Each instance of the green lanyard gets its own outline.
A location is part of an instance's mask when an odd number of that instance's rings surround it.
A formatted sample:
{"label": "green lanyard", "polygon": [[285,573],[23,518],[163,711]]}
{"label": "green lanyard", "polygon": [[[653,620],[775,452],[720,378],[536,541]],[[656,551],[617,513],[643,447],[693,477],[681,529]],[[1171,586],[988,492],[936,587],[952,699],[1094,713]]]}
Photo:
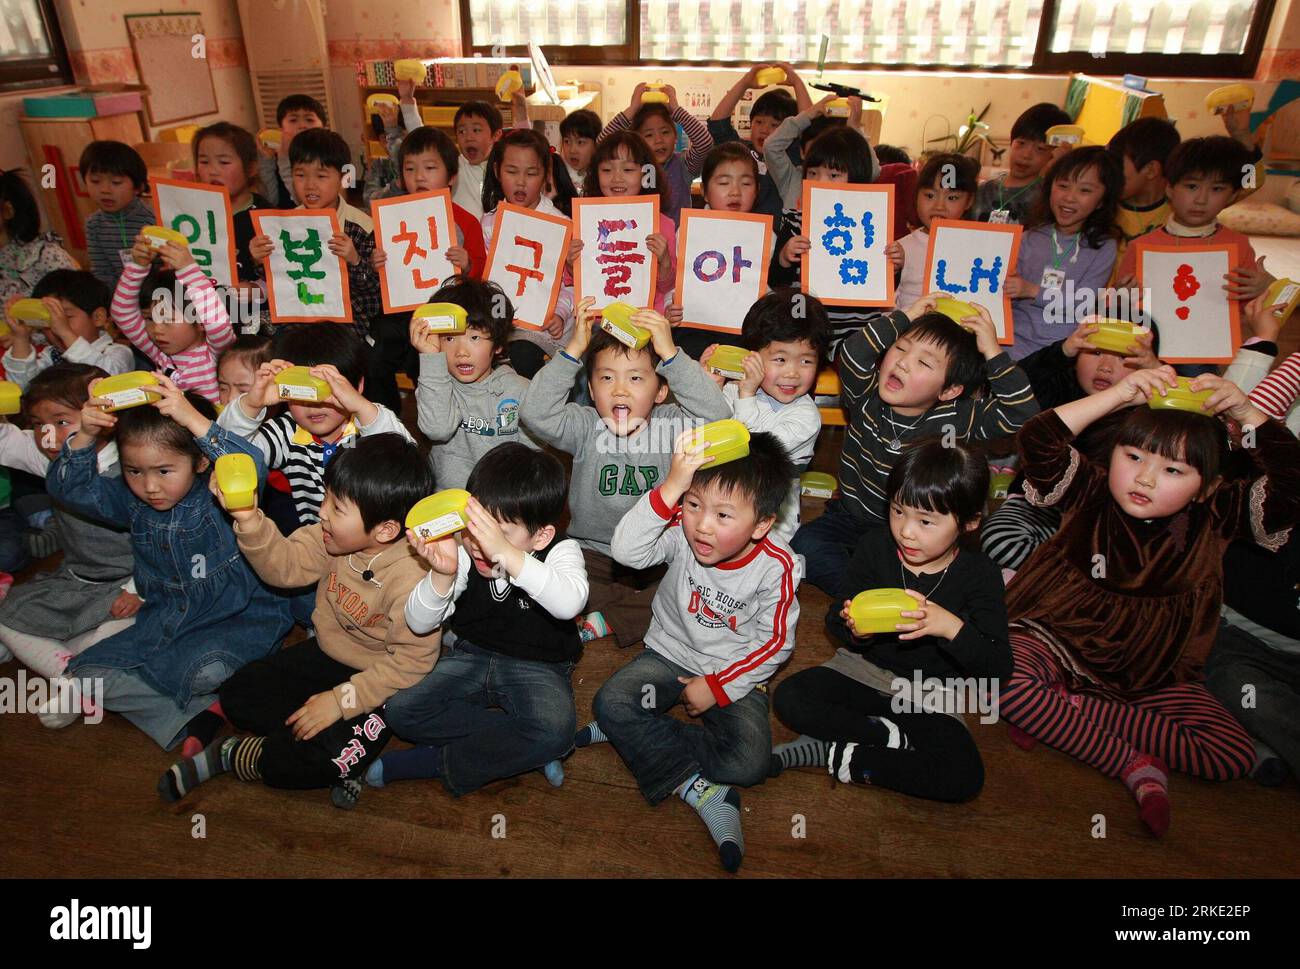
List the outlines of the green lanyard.
{"label": "green lanyard", "polygon": [[1009,199],[1004,199],[1004,194],[1005,176],[998,181],[998,209],[1005,209],[1021,195],[1026,191],[1034,187],[1040,179],[1035,179],[1015,192]]}
{"label": "green lanyard", "polygon": [[1061,250],[1059,246],[1055,226],[1052,230],[1052,239],[1054,252],[1053,263],[1053,269],[1058,270],[1066,255],[1072,253],[1078,246],[1079,238],[1079,234],[1075,235],[1072,245],[1069,250]]}

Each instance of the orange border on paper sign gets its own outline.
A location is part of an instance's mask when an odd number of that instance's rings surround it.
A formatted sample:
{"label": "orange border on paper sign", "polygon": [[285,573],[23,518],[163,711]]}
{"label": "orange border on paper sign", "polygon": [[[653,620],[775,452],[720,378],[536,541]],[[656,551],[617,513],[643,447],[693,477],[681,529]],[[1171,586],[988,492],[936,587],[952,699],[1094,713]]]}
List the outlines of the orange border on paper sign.
{"label": "orange border on paper sign", "polygon": [[[802,186],[801,215],[804,222],[801,234],[807,235],[810,231],[807,222],[810,211],[811,194],[814,189],[838,192],[849,192],[865,194],[886,194],[888,198],[888,218],[884,230],[886,246],[892,244],[895,213],[895,186],[891,184],[871,184],[863,185],[847,183],[816,181],[803,181]],[[804,292],[816,296],[824,305],[837,306],[893,306],[895,286],[892,266],[886,257],[884,261],[890,270],[886,273],[886,297],[881,300],[863,300],[821,296],[812,292],[809,284],[811,248],[801,256],[800,287]]]}
{"label": "orange border on paper sign", "polygon": [[[587,242],[581,238],[581,212],[585,207],[606,206],[626,206],[634,204],[651,204],[653,208],[652,227],[646,235],[659,232],[660,196],[656,194],[627,197],[577,197],[572,200],[572,216],[573,231],[580,241]],[[628,294],[624,299],[639,308],[653,307],[658,281],[658,258],[647,249],[650,260],[650,285],[644,301],[636,298],[638,294]],[[575,297],[580,302],[587,294],[582,289],[582,256],[578,257],[573,266]]]}
{"label": "orange border on paper sign", "polygon": [[227,235],[227,250],[232,286],[240,281],[237,260],[237,250],[234,234],[232,205],[228,194],[223,187],[173,179],[156,178],[149,180],[154,189],[151,195],[151,202],[157,224],[166,227],[161,212],[161,203],[157,189],[160,186],[172,187],[180,189],[213,193],[221,197],[224,210]]}
{"label": "orange border on paper sign", "polygon": [[[928,291],[933,267],[935,247],[939,229],[952,228],[1007,233],[1013,237],[1007,269],[1002,283],[1016,271],[1023,226],[1016,224],[988,223],[970,220],[933,219],[930,225],[924,276],[924,291]],[[1007,333],[1005,337],[998,336],[999,345],[1010,345],[1014,343],[1013,315],[1010,296],[1005,295],[1005,287],[1001,296]],[[980,304],[978,299],[972,299],[956,293],[949,294],[952,299]]]}
{"label": "orange border on paper sign", "polygon": [[[1224,253],[1228,258],[1228,271],[1241,264],[1241,251],[1235,242],[1214,244],[1166,245],[1144,244],[1138,254],[1136,270],[1137,286],[1143,289],[1143,256],[1146,252],[1191,254],[1212,253]],[[1239,300],[1228,297],[1228,308],[1232,351],[1226,356],[1196,356],[1174,357],[1161,354],[1160,361],[1171,363],[1205,363],[1224,364],[1231,363],[1241,344]],[[1160,328],[1166,325],[1157,319],[1156,324]]]}
{"label": "orange border on paper sign", "polygon": [[[504,214],[510,212],[548,223],[565,226],[565,232],[560,260],[552,286],[545,319],[549,320],[554,311],[563,282],[568,246],[574,230],[572,221],[561,216],[555,216],[502,201],[498,206],[492,242],[487,258],[483,278],[490,279],[498,243],[502,235],[501,225]],[[516,316],[513,322],[518,326],[527,330],[538,331],[545,329],[545,325],[537,325],[523,320]]]}
{"label": "orange border on paper sign", "polygon": [[[681,213],[681,223],[678,230],[677,259],[677,270],[675,282],[676,300],[681,301],[684,292],[685,260],[687,229],[690,223],[696,221],[729,221],[765,224],[761,252],[758,298],[768,292],[767,280],[772,252],[773,220],[772,215],[711,210],[683,209]],[[740,324],[730,327],[691,321],[684,318],[680,325],[690,327],[734,334],[740,334]]]}
{"label": "orange border on paper sign", "polygon": [[[267,294],[272,322],[278,323],[311,322],[326,322],[349,323],[353,322],[350,292],[350,284],[346,264],[341,256],[335,256],[339,263],[342,288],[343,315],[339,317],[329,317],[320,315],[291,317],[278,315],[276,306],[275,287],[270,267],[270,255],[263,260],[263,269],[267,285]],[[254,210],[250,213],[253,223],[255,235],[263,234],[261,222],[265,218],[294,218],[327,216],[331,222],[332,234],[339,234],[341,230],[336,209],[324,210],[295,209],[291,210]]]}
{"label": "orange border on paper sign", "polygon": [[[451,190],[445,188],[428,192],[405,195],[392,198],[374,200],[371,205],[371,212],[377,243],[387,238],[383,228],[383,210],[394,205],[429,199],[441,199],[445,202],[447,221],[452,245],[457,245],[456,228]],[[382,304],[385,313],[394,313],[412,311],[425,304],[427,301],[404,305],[395,305],[391,303],[385,262],[378,270],[380,282]],[[445,284],[446,280],[442,280],[439,285]],[[453,263],[453,275],[456,268]]]}

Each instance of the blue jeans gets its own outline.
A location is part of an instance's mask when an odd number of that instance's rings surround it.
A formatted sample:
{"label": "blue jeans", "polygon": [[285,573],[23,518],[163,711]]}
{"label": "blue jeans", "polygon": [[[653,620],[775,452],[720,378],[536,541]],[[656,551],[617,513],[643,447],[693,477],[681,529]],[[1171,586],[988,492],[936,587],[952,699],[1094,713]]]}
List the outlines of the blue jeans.
{"label": "blue jeans", "polygon": [[857,544],[870,526],[867,521],[845,507],[841,499],[828,501],[821,517],[801,525],[791,540],[792,549],[805,558],[805,573],[803,580],[816,586],[836,599],[848,597],[842,587],[847,569]]}
{"label": "blue jeans", "polygon": [[217,689],[232,672],[225,663],[217,660],[200,669],[193,681],[193,693],[185,707],[179,707],[171,697],[159,692],[131,670],[100,667],[87,665],[68,675],[76,679],[102,680],[103,708],[118,713],[144,732],[165,750],[170,750],[184,739],[189,721],[211,705],[217,698]]}
{"label": "blue jeans", "polygon": [[696,675],[648,648],[605,681],[592,704],[596,720],[634,776],[643,795],[652,804],[659,803],[698,772],[710,781],[743,786],[755,786],[767,777],[772,744],[766,690],[756,688],[740,700],[726,706],[712,706],[696,722],[686,723],[666,713],[676,704],[684,688],[677,678]]}
{"label": "blue jeans", "polygon": [[573,662],[550,663],[520,659],[495,653],[460,639],[452,646],[445,646],[433,670],[416,685],[395,693],[386,703],[388,724],[397,735],[413,743],[442,746],[442,780],[448,791],[457,796],[476,790],[491,782],[538,768],[570,751],[577,723],[571,680]]}

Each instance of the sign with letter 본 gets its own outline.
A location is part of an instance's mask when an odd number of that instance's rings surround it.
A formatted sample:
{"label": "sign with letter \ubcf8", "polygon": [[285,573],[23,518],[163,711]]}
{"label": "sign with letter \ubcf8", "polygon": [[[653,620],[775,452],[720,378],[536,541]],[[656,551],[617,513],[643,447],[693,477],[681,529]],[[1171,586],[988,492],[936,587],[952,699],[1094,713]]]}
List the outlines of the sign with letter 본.
{"label": "sign with letter \ubcf8", "polygon": [[676,302],[683,307],[682,325],[738,334],[748,309],[765,291],[772,244],[772,217],[768,215],[682,209],[677,252]]}
{"label": "sign with letter \ubcf8", "polygon": [[892,240],[894,186],[805,181],[803,185],[802,234],[810,240],[810,249],[802,255],[801,288],[828,305],[892,306],[894,295],[893,267],[884,251]]}
{"label": "sign with letter \ubcf8", "polygon": [[575,198],[572,203],[573,221],[583,248],[574,268],[576,297],[579,301],[589,296],[595,298],[595,308],[600,309],[613,302],[620,301],[639,307],[653,306],[658,269],[657,260],[645,244],[647,236],[659,231],[659,195],[628,197]]}
{"label": "sign with letter \ubcf8", "polygon": [[376,245],[384,249],[387,258],[379,273],[383,306],[385,313],[411,311],[428,302],[430,295],[448,281],[457,271],[445,254],[448,248],[458,245],[450,190],[442,190],[373,201],[372,208]]}
{"label": "sign with letter \ubcf8", "polygon": [[959,300],[983,306],[992,318],[999,343],[1005,345],[1013,342],[1011,299],[1005,294],[1005,283],[1017,265],[1022,226],[958,220],[933,219],[930,229],[922,293],[942,291]]}
{"label": "sign with letter \ubcf8", "polygon": [[273,244],[273,252],[263,261],[272,322],[351,322],[353,318],[348,277],[343,259],[329,251],[328,242],[340,229],[336,210],[254,210],[251,214],[256,234],[269,236]]}
{"label": "sign with letter \ubcf8", "polygon": [[158,225],[175,230],[185,236],[196,263],[215,285],[232,287],[237,279],[236,251],[231,204],[227,191],[223,187],[168,179],[152,179],[151,183],[153,195],[153,205]]}
{"label": "sign with letter \ubcf8", "polygon": [[498,205],[485,278],[499,284],[514,306],[516,326],[539,331],[545,327],[554,311],[562,283],[571,232],[571,221],[504,202]]}

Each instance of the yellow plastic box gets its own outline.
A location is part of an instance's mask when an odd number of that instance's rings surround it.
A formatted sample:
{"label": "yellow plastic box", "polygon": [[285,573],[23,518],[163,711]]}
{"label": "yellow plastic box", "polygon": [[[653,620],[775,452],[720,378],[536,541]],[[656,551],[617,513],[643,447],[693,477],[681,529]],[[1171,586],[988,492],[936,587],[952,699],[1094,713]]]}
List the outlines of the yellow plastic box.
{"label": "yellow plastic box", "polygon": [[780,85],[785,83],[787,79],[785,70],[780,67],[769,67],[756,72],[755,77],[755,83],[759,86]]}
{"label": "yellow plastic box", "polygon": [[102,379],[92,386],[91,392],[94,397],[106,399],[110,403],[103,408],[107,413],[151,403],[161,399],[161,394],[158,390],[159,383],[155,374],[145,371],[134,371]]}
{"label": "yellow plastic box", "polygon": [[23,298],[14,302],[8,309],[8,318],[23,323],[30,327],[48,327],[50,320],[50,312],[41,299],[31,298]]}
{"label": "yellow plastic box", "polygon": [[701,440],[708,443],[704,453],[713,459],[705,466],[712,467],[748,456],[750,433],[743,423],[734,419],[724,419],[706,424],[697,430],[695,440],[697,444]]}
{"label": "yellow plastic box", "polygon": [[453,303],[442,302],[426,304],[418,308],[413,314],[413,319],[422,320],[428,332],[443,335],[464,333],[467,325],[467,311],[462,307]]}
{"label": "yellow plastic box", "polygon": [[636,307],[620,301],[607,305],[601,312],[600,328],[609,333],[622,343],[633,349],[642,349],[652,340],[650,332],[631,321],[631,316],[639,311]]}
{"label": "yellow plastic box", "polygon": [[232,511],[249,509],[254,506],[258,486],[256,466],[251,456],[243,453],[232,453],[219,456],[215,463],[214,472],[227,509]]}
{"label": "yellow plastic box", "polygon": [[1237,83],[1216,88],[1205,97],[1205,109],[1215,114],[1224,114],[1230,107],[1239,106],[1249,109],[1253,104],[1255,96],[1254,90],[1247,84]]}
{"label": "yellow plastic box", "polygon": [[1087,337],[1087,341],[1097,348],[1119,354],[1127,354],[1130,346],[1137,342],[1137,336],[1147,334],[1147,330],[1128,321],[1110,318],[1102,318],[1095,321],[1099,326],[1099,330]]}
{"label": "yellow plastic box", "polygon": [[278,128],[265,128],[258,132],[257,139],[265,147],[273,151],[278,151],[282,142],[282,131]]}
{"label": "yellow plastic box", "polygon": [[312,375],[309,368],[305,366],[292,366],[278,373],[275,378],[280,400],[311,403],[320,403],[329,398],[332,392],[327,382]]}
{"label": "yellow plastic box", "polygon": [[510,70],[502,74],[495,85],[495,92],[498,99],[502,101],[507,101],[518,91],[523,87],[523,80],[521,74],[516,70]]}
{"label": "yellow plastic box", "polygon": [[0,382],[0,415],[11,415],[19,413],[21,409],[21,388],[15,383],[6,380]]}
{"label": "yellow plastic box", "polygon": [[935,300],[935,311],[947,316],[955,322],[969,329],[968,325],[963,323],[964,318],[979,315],[975,307],[968,302],[946,297],[941,297]]}
{"label": "yellow plastic box", "polygon": [[155,225],[150,225],[141,229],[141,233],[150,243],[154,249],[159,249],[163,244],[170,243],[184,247],[188,247],[188,239],[180,232],[166,227]]}
{"label": "yellow plastic box", "polygon": [[647,84],[642,96],[642,103],[669,103],[669,96],[660,89],[664,86],[662,82],[656,82]]}
{"label": "yellow plastic box", "polygon": [[902,612],[916,610],[919,605],[918,601],[900,588],[881,588],[859,592],[850,603],[850,612],[857,634],[896,632],[896,626],[912,621],[901,617]]}
{"label": "yellow plastic box", "polygon": [[368,96],[365,103],[365,110],[367,117],[372,114],[378,113],[377,108],[379,104],[390,104],[396,109],[399,104],[399,100],[395,95],[387,93],[376,93]]}
{"label": "yellow plastic box", "polygon": [[1069,124],[1051,126],[1046,132],[1047,140],[1049,145],[1062,145],[1077,146],[1082,142],[1084,135],[1084,129],[1077,125]]}
{"label": "yellow plastic box", "polygon": [[1281,322],[1285,323],[1300,303],[1300,283],[1284,278],[1279,278],[1271,285],[1266,296],[1266,304],[1274,306],[1283,303],[1283,308],[1280,313]]}
{"label": "yellow plastic box", "polygon": [[418,83],[424,81],[427,76],[427,71],[423,62],[417,59],[399,59],[394,62],[394,75],[398,81],[412,81]]}
{"label": "yellow plastic box", "polygon": [[741,379],[745,376],[743,361],[752,351],[738,346],[725,344],[716,347],[708,362],[710,372],[719,374],[729,379]]}
{"label": "yellow plastic box", "polygon": [[820,472],[805,472],[800,477],[800,487],[801,495],[822,498],[831,498],[838,489],[837,479],[831,474]]}
{"label": "yellow plastic box", "polygon": [[466,527],[467,521],[465,510],[470,493],[462,489],[445,489],[421,500],[409,510],[405,521],[406,527],[427,543],[442,538]]}
{"label": "yellow plastic box", "polygon": [[1149,399],[1149,407],[1158,410],[1180,410],[1204,414],[1204,403],[1214,392],[1210,390],[1193,392],[1190,388],[1191,378],[1178,377],[1176,387],[1166,388],[1166,396],[1161,396],[1158,391]]}

